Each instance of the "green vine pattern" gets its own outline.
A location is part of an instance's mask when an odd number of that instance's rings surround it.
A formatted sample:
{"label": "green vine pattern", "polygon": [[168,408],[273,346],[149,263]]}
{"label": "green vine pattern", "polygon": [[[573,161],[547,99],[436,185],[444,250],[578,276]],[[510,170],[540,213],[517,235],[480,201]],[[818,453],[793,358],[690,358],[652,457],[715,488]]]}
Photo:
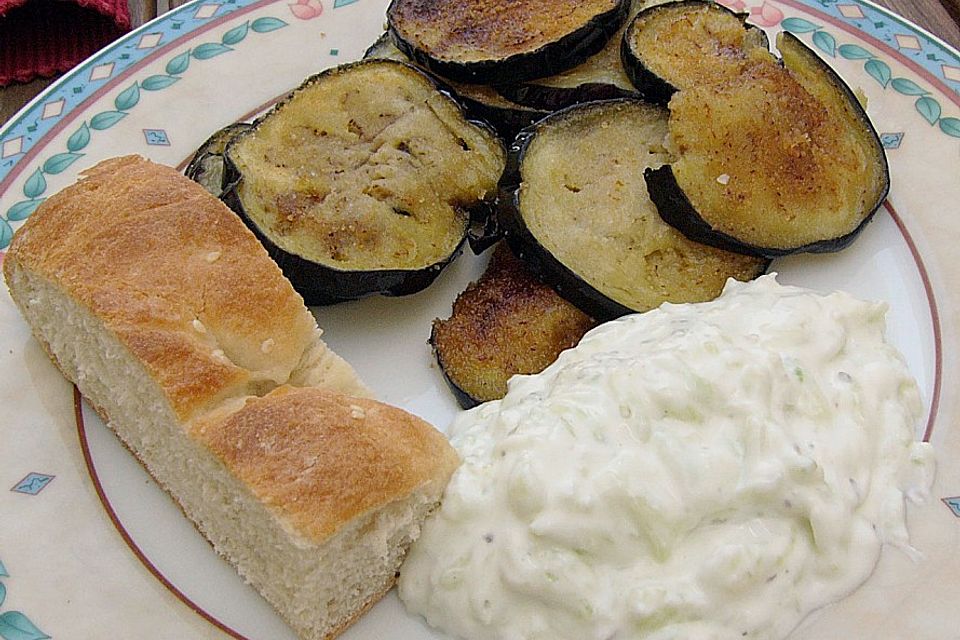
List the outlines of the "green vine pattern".
{"label": "green vine pattern", "polygon": [[[59,174],[85,155],[82,150],[90,143],[92,132],[107,130],[124,118],[140,101],[142,91],[152,92],[160,91],[176,83],[189,68],[192,60],[203,61],[233,51],[233,47],[244,40],[250,31],[261,34],[271,32],[289,25],[285,21],[274,17],[261,17],[234,27],[223,33],[219,42],[204,43],[180,53],[167,62],[164,73],[149,76],[126,87],[114,99],[114,109],[99,112],[86,121],[67,139],[65,151],[49,157],[28,177],[23,187],[23,194],[26,199],[13,204],[0,221],[0,251],[8,246],[13,234],[11,223],[26,220],[45,199],[44,194],[47,189],[47,176]],[[5,637],[0,625],[0,636]]]}
{"label": "green vine pattern", "polygon": [[[5,640],[43,640],[51,637],[38,629],[22,612],[12,610],[0,612],[0,636]],[[0,581],[0,609],[4,605],[6,594],[6,587]],[[0,578],[8,578],[9,575],[1,561],[0,564]]]}
{"label": "green vine pattern", "polygon": [[960,138],[960,118],[950,117],[942,117],[942,108],[939,102],[931,96],[929,92],[910,79],[899,77],[893,77],[890,66],[873,53],[858,45],[852,44],[842,44],[838,45],[834,36],[820,26],[801,18],[791,17],[783,20],[782,25],[785,30],[795,34],[812,34],[811,38],[814,45],[825,54],[831,57],[839,56],[847,60],[864,60],[864,71],[885,89],[890,87],[902,95],[916,97],[914,104],[916,111],[932,126],[938,126],[943,133],[956,138]]}

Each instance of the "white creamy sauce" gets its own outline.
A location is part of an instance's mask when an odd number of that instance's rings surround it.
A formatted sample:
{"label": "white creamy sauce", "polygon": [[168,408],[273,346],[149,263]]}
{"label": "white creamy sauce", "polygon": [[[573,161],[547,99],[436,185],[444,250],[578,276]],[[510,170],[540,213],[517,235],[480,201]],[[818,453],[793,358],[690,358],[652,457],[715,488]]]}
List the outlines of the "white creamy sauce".
{"label": "white creamy sauce", "polygon": [[540,375],[513,378],[506,397],[462,414],[451,427],[451,439],[465,460],[447,489],[441,509],[428,523],[401,570],[400,595],[408,609],[444,631],[469,639],[701,639],[784,638],[809,611],[850,593],[870,575],[884,542],[909,551],[904,497],[923,498],[930,486],[934,469],[931,447],[914,439],[922,408],[919,391],[900,356],[883,338],[885,306],[837,293],[826,295],[780,285],[768,275],[750,284],[730,282],[719,299],[703,304],[670,305],[599,326]]}

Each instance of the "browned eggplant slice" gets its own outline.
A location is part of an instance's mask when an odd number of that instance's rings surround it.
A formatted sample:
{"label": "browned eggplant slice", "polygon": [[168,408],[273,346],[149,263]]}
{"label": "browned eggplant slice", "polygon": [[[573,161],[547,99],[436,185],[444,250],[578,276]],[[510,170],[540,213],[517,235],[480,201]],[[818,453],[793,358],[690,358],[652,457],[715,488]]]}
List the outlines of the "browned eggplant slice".
{"label": "browned eggplant slice", "polygon": [[249,123],[234,123],[219,130],[210,136],[198,149],[189,163],[184,172],[186,176],[197,182],[213,195],[219,197],[223,190],[223,154],[228,143],[232,138],[251,127]]}
{"label": "browned eggplant slice", "polygon": [[393,0],[387,10],[389,30],[399,48],[413,60],[443,77],[468,83],[489,84],[513,82],[552,75],[575,66],[600,50],[624,21],[630,0],[512,0],[508,2],[492,2],[488,0]]}
{"label": "browned eggplant slice", "polygon": [[719,294],[728,277],[744,280],[763,274],[768,264],[766,260],[727,252],[690,241],[662,221],[649,197],[643,177],[644,170],[657,167],[672,160],[665,146],[668,118],[666,109],[636,100],[616,100],[579,105],[560,111],[521,133],[511,147],[507,168],[501,181],[500,222],[511,248],[538,276],[592,317],[603,320],[635,311],[646,311],[665,302],[691,302],[709,300]]}
{"label": "browned eggplant slice", "polygon": [[676,90],[713,82],[720,79],[740,76],[744,65],[757,58],[773,61],[766,35],[762,30],[744,23],[747,14],[738,14],[714,2],[699,0],[682,0],[652,6],[641,11],[627,26],[621,42],[621,54],[624,70],[645,99],[665,105]]}
{"label": "browned eggplant slice", "polygon": [[[485,85],[462,83],[439,77],[440,82],[448,87],[471,118],[479,119],[489,124],[506,140],[512,140],[520,130],[550,114],[549,110],[539,109],[511,101],[492,87]],[[384,33],[364,54],[364,59],[375,58],[389,59],[416,64],[395,46],[388,33]]]}
{"label": "browned eggplant slice", "polygon": [[[518,104],[549,111],[556,111],[577,103],[640,96],[623,67],[621,60],[621,40],[626,24],[624,24],[610,39],[603,49],[579,65],[556,75],[515,84],[497,85],[497,91],[504,97]],[[644,3],[640,0],[633,0],[628,15],[628,19],[636,15]]]}
{"label": "browned eggplant slice", "polygon": [[817,252],[836,251],[849,244],[881,205],[889,189],[889,170],[881,143],[860,102],[830,67],[796,37],[784,32],[777,41],[785,65],[759,63],[747,68],[742,76],[724,82],[681,90],[671,101],[670,133],[679,155],[672,165],[648,170],[647,179],[651,195],[662,217],[690,238],[722,248],[771,257],[804,251]]}
{"label": "browned eggplant slice", "polygon": [[478,281],[471,284],[456,298],[450,319],[434,321],[430,340],[442,371],[462,407],[469,408],[486,401],[502,398],[507,389],[507,382],[513,375],[538,373],[554,361],[560,352],[575,345],[596,323],[574,306],[562,298],[550,287],[542,283],[502,243],[495,248],[489,267]]}
{"label": "browned eggplant slice", "polygon": [[225,202],[246,220],[308,304],[325,304],[376,293],[401,296],[425,288],[458,253],[468,227],[469,209],[493,197],[505,160],[505,149],[493,132],[468,120],[453,99],[439,91],[427,75],[411,66],[389,60],[369,60],[333,68],[311,78],[283,102],[230,142],[225,153]]}
{"label": "browned eggplant slice", "polygon": [[[549,115],[548,111],[535,109],[514,103],[506,99],[490,86],[459,83],[431,74],[444,90],[449,91],[456,99],[469,117],[487,123],[505,140],[512,140],[520,130]],[[471,250],[478,255],[498,241],[501,235],[494,215],[490,207],[480,206],[470,210],[471,222],[467,237]],[[394,60],[417,66],[427,73],[431,73],[412,61],[394,45],[389,33],[385,32],[364,52],[363,59],[383,59]]]}

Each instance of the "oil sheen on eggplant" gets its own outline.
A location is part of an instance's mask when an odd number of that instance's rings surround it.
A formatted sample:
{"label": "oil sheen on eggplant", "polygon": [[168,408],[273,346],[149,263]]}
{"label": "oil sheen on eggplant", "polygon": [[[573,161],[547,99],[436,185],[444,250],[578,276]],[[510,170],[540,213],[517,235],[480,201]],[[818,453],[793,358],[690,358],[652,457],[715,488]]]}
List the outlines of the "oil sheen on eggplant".
{"label": "oil sheen on eggplant", "polygon": [[231,142],[226,152],[227,188],[223,200],[246,219],[309,305],[352,299],[375,292],[396,295],[410,294],[427,286],[459,251],[469,224],[469,209],[493,197],[506,154],[494,132],[467,120],[455,101],[439,91],[425,74],[411,66],[392,61],[370,60],[334,68],[309,79],[286,100]]}
{"label": "oil sheen on eggplant", "polygon": [[603,320],[631,312],[649,310],[665,302],[707,301],[719,294],[728,277],[747,280],[764,273],[768,260],[731,253],[691,241],[662,221],[648,195],[643,170],[658,167],[672,159],[666,147],[668,113],[662,108],[634,100],[618,100],[582,104],[560,111],[523,132],[513,144],[501,185],[499,216],[502,230],[515,253],[542,279],[592,317]]}

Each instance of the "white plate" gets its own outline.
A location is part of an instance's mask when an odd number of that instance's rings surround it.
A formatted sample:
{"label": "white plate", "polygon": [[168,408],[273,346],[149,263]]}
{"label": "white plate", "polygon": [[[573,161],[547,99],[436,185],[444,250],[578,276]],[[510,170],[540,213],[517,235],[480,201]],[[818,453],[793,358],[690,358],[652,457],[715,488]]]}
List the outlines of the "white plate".
{"label": "white plate", "polygon": [[[960,639],[960,469],[953,463],[960,451],[960,408],[953,393],[941,393],[942,381],[958,379],[960,261],[955,259],[960,229],[960,53],[882,9],[862,1],[730,0],[727,5],[753,13],[753,21],[774,31],[786,27],[814,46],[850,83],[868,95],[870,113],[887,147],[893,180],[889,203],[851,248],[839,254],[777,260],[781,281],[827,290],[837,288],[890,303],[889,337],[904,353],[925,394],[929,420],[918,428],[918,437],[929,436],[938,451],[938,477],[930,503],[910,510],[911,533],[924,558],[916,562],[887,549],[873,577],[850,598],[813,614],[792,637],[809,640],[826,637]],[[0,433],[0,637],[10,639],[127,637],[289,639],[295,636],[213,551],[55,370],[27,330],[5,292],[0,293],[0,395],[5,412]],[[49,88],[0,131],[0,250],[19,223],[43,198],[74,181],[80,170],[106,157],[136,152],[166,164],[181,165],[213,130],[262,110],[307,76],[332,65],[357,58],[383,29],[384,0],[198,1],[167,14],[108,47]],[[464,256],[424,292],[405,299],[374,298],[315,311],[332,347],[352,362],[381,398],[410,410],[445,428],[456,409],[426,346],[432,318],[448,315],[453,298],[481,269],[483,260]],[[405,611],[392,593],[343,635],[351,639],[441,637]]]}

